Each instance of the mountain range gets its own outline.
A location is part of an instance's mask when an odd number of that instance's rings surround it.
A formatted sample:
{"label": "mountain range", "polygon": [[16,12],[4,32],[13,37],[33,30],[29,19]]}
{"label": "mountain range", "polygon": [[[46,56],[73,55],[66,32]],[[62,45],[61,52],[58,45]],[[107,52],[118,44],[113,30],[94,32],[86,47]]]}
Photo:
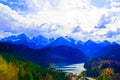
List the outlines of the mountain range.
{"label": "mountain range", "polygon": [[10,43],[15,44],[25,45],[31,48],[36,49],[45,47],[46,45],[54,41],[54,39],[53,38],[49,39],[45,38],[42,36],[33,37],[32,39],[31,39],[24,34],[19,34],[21,35],[15,35],[4,38],[0,40],[0,42],[6,42]]}
{"label": "mountain range", "polygon": [[89,40],[85,42],[81,41],[77,41],[72,38],[67,36],[65,37],[60,37],[56,39],[50,38],[52,39],[48,39],[42,36],[39,36],[31,38],[32,39],[28,38],[25,34],[21,34],[16,36],[11,36],[0,40],[0,55],[1,55],[7,59],[14,57],[18,59],[19,60],[23,60],[21,61],[27,60],[31,62],[35,63],[42,66],[43,67],[47,67],[51,65],[51,63],[54,64],[64,64],[66,65],[80,63],[85,63],[84,67],[87,69],[80,74],[82,75],[86,75],[84,76],[96,78],[96,80],[120,80],[120,45],[114,42],[112,42],[112,43],[106,40],[102,42],[97,42],[90,40]]}
{"label": "mountain range", "polygon": [[97,42],[90,40],[88,40],[85,42],[78,40],[80,41],[76,41],[76,40],[72,38],[67,36],[65,37],[58,37],[57,39],[51,38],[49,39],[44,37],[40,35],[32,38],[31,39],[28,37],[23,33],[24,34],[10,36],[2,39],[1,38],[0,42],[7,42],[12,44],[23,45],[27,46],[33,49],[40,49],[49,47],[53,47],[66,46],[78,49],[82,52],[86,54],[87,56],[92,57],[97,57],[102,55],[103,54],[98,54],[101,49],[106,46],[114,44],[118,44],[114,42],[112,42],[112,43],[106,40],[102,42]]}
{"label": "mountain range", "polygon": [[79,49],[67,46],[50,47],[47,47],[39,49],[33,49],[28,47],[28,46],[13,44],[5,42],[0,42],[0,54],[12,56],[17,56],[17,57],[29,60],[41,65],[44,65],[48,63],[58,63],[69,64],[83,62],[87,61],[88,59],[87,54],[86,56],[83,52],[82,53]]}

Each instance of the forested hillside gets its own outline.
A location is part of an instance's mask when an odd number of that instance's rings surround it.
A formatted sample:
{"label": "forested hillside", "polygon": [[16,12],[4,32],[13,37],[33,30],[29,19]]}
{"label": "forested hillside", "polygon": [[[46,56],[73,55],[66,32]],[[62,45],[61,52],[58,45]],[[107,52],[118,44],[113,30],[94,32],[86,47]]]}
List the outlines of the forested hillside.
{"label": "forested hillside", "polygon": [[109,45],[111,46],[107,46],[103,49],[106,54],[100,57],[92,59],[85,63],[85,67],[87,70],[83,72],[82,71],[82,75],[96,78],[96,80],[120,80],[120,45]]}
{"label": "forested hillside", "polygon": [[0,53],[0,80],[68,80],[68,79],[65,75],[65,74],[61,72],[57,72],[56,70],[52,69],[46,69],[38,65],[31,62],[29,62],[25,60],[19,60],[17,59],[13,56],[9,56],[9,54],[5,53]]}

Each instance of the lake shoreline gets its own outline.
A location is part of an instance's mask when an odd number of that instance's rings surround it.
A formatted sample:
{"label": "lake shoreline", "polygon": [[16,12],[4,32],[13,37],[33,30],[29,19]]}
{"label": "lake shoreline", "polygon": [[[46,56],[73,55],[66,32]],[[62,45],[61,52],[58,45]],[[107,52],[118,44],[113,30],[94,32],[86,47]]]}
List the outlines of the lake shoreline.
{"label": "lake shoreline", "polygon": [[87,70],[84,68],[84,64],[86,63],[79,63],[75,64],[68,65],[62,64],[64,65],[60,64],[55,64],[51,67],[59,71],[61,71],[67,73],[80,74],[81,72]]}

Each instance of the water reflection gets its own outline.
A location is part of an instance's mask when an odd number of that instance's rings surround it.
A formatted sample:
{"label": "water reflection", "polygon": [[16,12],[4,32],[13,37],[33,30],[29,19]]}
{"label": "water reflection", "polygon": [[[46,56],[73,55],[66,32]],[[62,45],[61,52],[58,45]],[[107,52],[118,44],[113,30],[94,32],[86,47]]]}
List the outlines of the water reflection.
{"label": "water reflection", "polygon": [[74,73],[78,74],[85,70],[84,65],[84,63],[80,63],[78,64],[66,65],[58,64],[54,64],[53,67],[54,68],[57,70],[62,71],[68,73]]}

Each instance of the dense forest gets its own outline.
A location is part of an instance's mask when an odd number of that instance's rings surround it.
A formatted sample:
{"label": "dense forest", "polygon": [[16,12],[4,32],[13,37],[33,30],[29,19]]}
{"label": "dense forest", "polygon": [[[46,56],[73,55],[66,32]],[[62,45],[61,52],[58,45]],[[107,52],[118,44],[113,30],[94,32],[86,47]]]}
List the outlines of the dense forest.
{"label": "dense forest", "polygon": [[107,53],[102,56],[95,58],[92,59],[87,62],[86,62],[84,66],[87,70],[82,72],[81,75],[86,76],[93,77],[97,79],[95,80],[120,80],[120,45],[109,45],[111,46],[107,46],[101,51],[99,52],[105,52]]}
{"label": "dense forest", "polygon": [[16,59],[14,56],[9,56],[9,54],[5,53],[0,53],[0,80],[68,80],[68,77],[64,74],[66,73],[59,72],[53,69],[47,69],[40,66],[32,62],[25,60],[21,59],[21,60]]}
{"label": "dense forest", "polygon": [[85,66],[85,67],[87,70],[82,72],[81,75],[83,76],[92,77],[96,79],[97,80],[120,80],[120,62],[111,60],[103,60],[99,58],[100,59],[93,59],[86,63]]}

